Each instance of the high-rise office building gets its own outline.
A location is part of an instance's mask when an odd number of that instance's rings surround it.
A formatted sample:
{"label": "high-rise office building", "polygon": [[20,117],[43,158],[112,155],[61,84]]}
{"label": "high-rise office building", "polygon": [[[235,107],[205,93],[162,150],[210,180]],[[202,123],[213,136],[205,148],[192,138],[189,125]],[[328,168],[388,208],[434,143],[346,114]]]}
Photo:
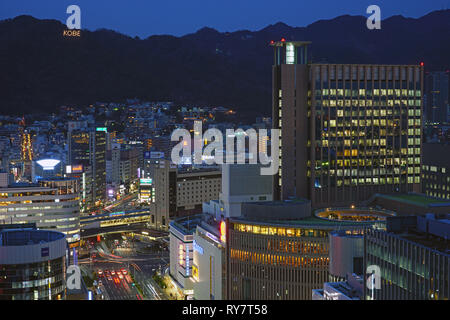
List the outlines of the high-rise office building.
{"label": "high-rise office building", "polygon": [[422,182],[422,192],[427,195],[432,197],[449,200],[450,198],[450,146],[438,143],[424,143],[423,148]]}
{"label": "high-rise office building", "polygon": [[112,183],[117,185],[122,184],[128,186],[137,179],[141,164],[140,150],[138,148],[127,145],[116,144],[109,150],[107,150],[106,157],[106,179],[107,183]]}
{"label": "high-rise office building", "polygon": [[69,147],[69,163],[72,167],[75,166],[91,167],[92,171],[92,196],[86,204],[87,207],[99,205],[106,197],[106,128],[94,128],[75,130],[69,131],[68,135]]}
{"label": "high-rise office building", "polygon": [[425,112],[425,117],[427,122],[434,123],[448,123],[450,114],[449,91],[449,72],[442,72],[431,72],[426,74],[425,79],[425,93],[426,97]]}
{"label": "high-rise office building", "polygon": [[91,132],[91,161],[93,169],[94,187],[93,193],[94,195],[94,204],[99,205],[106,197],[106,128],[96,128],[95,132]]}
{"label": "high-rise office building", "polygon": [[68,132],[68,144],[69,148],[68,157],[68,164],[73,165],[85,165],[85,166],[89,165],[90,159],[90,150],[89,146],[90,140],[90,135],[88,131],[80,130],[73,130]]}
{"label": "high-rise office building", "polygon": [[107,150],[106,161],[106,182],[118,185],[121,182],[120,177],[120,144],[116,144],[112,146],[110,150]]}
{"label": "high-rise office building", "polygon": [[79,193],[80,197],[79,198],[80,208],[81,212],[85,212],[87,209],[93,205],[93,195],[92,191],[93,185],[92,167],[88,166],[78,165],[72,166],[68,165],[70,166],[66,166],[66,176],[72,178],[78,179],[79,189]]}
{"label": "high-rise office building", "polygon": [[308,61],[308,42],[292,42],[283,40],[278,42],[270,42],[274,49],[273,82],[273,127],[280,129],[280,165],[278,174],[274,175],[274,199],[284,199],[294,196],[311,199],[313,207],[322,207],[332,205],[347,205],[367,200],[373,193],[420,192],[423,67],[418,65],[361,65],[339,64],[313,64]]}

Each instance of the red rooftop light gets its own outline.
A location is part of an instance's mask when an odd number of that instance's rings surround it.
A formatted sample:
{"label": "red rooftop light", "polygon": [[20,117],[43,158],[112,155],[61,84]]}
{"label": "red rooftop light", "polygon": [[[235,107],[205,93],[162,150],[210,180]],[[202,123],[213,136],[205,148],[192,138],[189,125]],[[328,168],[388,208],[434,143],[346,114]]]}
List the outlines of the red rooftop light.
{"label": "red rooftop light", "polygon": [[274,40],[272,40],[271,39],[270,44],[274,44]]}
{"label": "red rooftop light", "polygon": [[281,42],[285,42],[287,40],[285,38],[281,38]]}
{"label": "red rooftop light", "polygon": [[422,66],[424,66],[424,62],[422,62],[424,61],[420,62],[420,66],[424,67]]}

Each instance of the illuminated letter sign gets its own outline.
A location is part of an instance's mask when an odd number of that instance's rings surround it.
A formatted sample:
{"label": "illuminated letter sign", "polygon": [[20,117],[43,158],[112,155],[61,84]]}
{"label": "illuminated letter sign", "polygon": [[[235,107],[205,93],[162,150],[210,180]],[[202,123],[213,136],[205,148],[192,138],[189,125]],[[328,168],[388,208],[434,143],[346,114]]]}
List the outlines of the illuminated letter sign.
{"label": "illuminated letter sign", "polygon": [[72,168],[72,173],[82,173],[83,171],[83,165],[79,164],[81,165],[73,165]]}
{"label": "illuminated letter sign", "polygon": [[193,242],[193,246],[194,250],[198,252],[199,254],[203,255],[204,250],[203,249],[194,239]]}

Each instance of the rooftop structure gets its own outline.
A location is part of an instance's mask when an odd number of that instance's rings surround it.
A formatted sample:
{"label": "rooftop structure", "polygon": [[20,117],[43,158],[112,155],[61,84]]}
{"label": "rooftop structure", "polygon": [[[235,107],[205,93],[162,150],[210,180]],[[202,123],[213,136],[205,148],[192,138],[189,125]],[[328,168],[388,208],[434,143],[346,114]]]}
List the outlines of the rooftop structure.
{"label": "rooftop structure", "polygon": [[450,200],[447,200],[431,197],[424,194],[416,193],[392,194],[379,194],[377,193],[372,196],[367,203],[367,205],[385,208],[394,211],[399,215],[405,216],[412,215],[422,215],[428,213],[444,214],[450,212]]}
{"label": "rooftop structure", "polygon": [[62,239],[66,236],[62,233],[53,231],[43,230],[34,230],[26,228],[22,229],[10,229],[12,230],[4,229],[0,230],[0,246],[20,246],[47,243],[61,239]]}
{"label": "rooftop structure", "polygon": [[313,300],[361,300],[363,293],[363,279],[355,274],[350,274],[348,281],[334,282],[328,282],[324,283],[324,289],[317,289],[313,290]]}
{"label": "rooftop structure", "polygon": [[380,283],[380,288],[367,288],[365,293],[366,299],[385,300],[395,299],[400,300],[447,300],[450,296],[449,266],[450,262],[450,231],[449,214],[440,215],[429,214],[422,216],[407,216],[391,217],[387,219],[386,231],[376,230],[368,230],[364,235],[365,257],[365,266],[377,265],[379,269]]}
{"label": "rooftop structure", "polygon": [[322,219],[333,221],[355,221],[360,222],[381,221],[385,221],[387,217],[395,216],[395,213],[391,211],[371,208],[327,208],[324,210],[320,209],[315,211],[315,216]]}

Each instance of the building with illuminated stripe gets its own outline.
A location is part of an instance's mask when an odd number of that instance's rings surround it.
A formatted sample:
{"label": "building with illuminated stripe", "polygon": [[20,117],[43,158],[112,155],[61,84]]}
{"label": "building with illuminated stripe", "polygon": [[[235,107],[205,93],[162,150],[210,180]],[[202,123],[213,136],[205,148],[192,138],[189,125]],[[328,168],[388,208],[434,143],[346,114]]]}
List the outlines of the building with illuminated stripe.
{"label": "building with illuminated stripe", "polygon": [[227,253],[224,239],[221,239],[221,231],[224,236],[226,226],[224,221],[219,222],[210,220],[211,221],[204,221],[198,225],[193,236],[193,250],[192,277],[194,296],[194,300],[221,300],[226,299],[227,277]]}
{"label": "building with illuminated stripe", "polygon": [[37,184],[23,184],[11,185],[5,188],[0,188],[0,224],[12,223],[14,224],[35,223],[37,228],[41,229],[58,231],[64,233],[70,246],[74,247],[79,245],[80,237],[80,215],[79,202],[78,183],[77,179],[59,178],[42,180]]}
{"label": "building with illuminated stripe", "polygon": [[227,241],[226,245],[228,252],[227,283],[227,299],[236,300],[312,300],[312,289],[323,287],[324,283],[329,281],[329,233],[338,229],[349,235],[362,235],[367,228],[372,228],[374,224],[370,222],[352,221],[336,221],[326,220],[315,217],[308,217],[303,219],[291,220],[271,220],[257,221],[253,219],[233,218],[228,221]]}
{"label": "building with illuminated stripe", "polygon": [[273,127],[281,130],[279,155],[280,159],[279,173],[274,176],[274,199],[286,199],[291,196],[311,199],[313,207],[345,206],[367,200],[374,193],[421,192],[421,175],[423,65],[367,65],[345,64],[312,64],[308,59],[308,42],[294,42],[282,40],[270,43],[274,50],[273,81]]}
{"label": "building with illuminated stripe", "polygon": [[170,266],[169,273],[171,278],[175,285],[182,295],[193,295],[193,283],[192,279],[193,265],[193,235],[198,225],[200,224],[204,217],[201,215],[190,216],[179,218],[170,222]]}
{"label": "building with illuminated stripe", "polygon": [[[287,201],[275,201],[244,203],[242,207],[242,216],[219,220],[214,215],[205,213],[194,217],[183,217],[170,222],[170,243],[171,263],[170,274],[179,288],[196,299],[207,300],[221,299],[238,300],[311,300],[313,289],[322,288],[324,283],[343,275],[339,271],[330,279],[330,234],[339,229],[341,237],[362,239],[362,235],[369,229],[385,229],[386,218],[396,214],[392,212],[367,208],[332,209],[318,210],[311,216],[310,201],[303,199],[291,199]],[[360,256],[361,252],[352,251],[346,256],[346,260],[338,263],[338,271],[347,270],[360,272],[361,266]]]}
{"label": "building with illuminated stripe", "polygon": [[365,270],[369,266],[377,266],[379,270],[379,283],[372,288],[364,287],[365,299],[370,300],[448,300],[450,296],[450,214],[429,214],[421,216],[403,216],[387,218],[386,230],[369,230],[364,236],[365,256]]}

